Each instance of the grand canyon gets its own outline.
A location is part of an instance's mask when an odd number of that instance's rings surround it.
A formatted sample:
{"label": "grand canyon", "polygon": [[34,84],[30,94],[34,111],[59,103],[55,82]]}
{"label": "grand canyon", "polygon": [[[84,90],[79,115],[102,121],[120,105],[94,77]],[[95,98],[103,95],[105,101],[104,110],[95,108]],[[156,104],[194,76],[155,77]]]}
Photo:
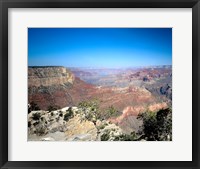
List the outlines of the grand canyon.
{"label": "grand canyon", "polygon": [[172,28],[131,28],[127,27],[105,28],[98,28],[93,27],[89,28],[28,28],[28,117],[27,121],[28,125],[28,141],[172,141]]}
{"label": "grand canyon", "polygon": [[[164,65],[160,66],[117,68],[66,67],[60,66],[28,66],[28,139],[31,141],[41,140],[56,141],[132,141],[140,140],[144,141],[149,140],[172,140],[171,132],[172,100],[172,65]],[[147,119],[153,117],[157,124],[164,119],[168,126],[167,131],[161,133],[158,138],[158,132],[154,138],[153,135],[144,134],[145,128],[149,124]],[[166,128],[166,126],[163,122],[161,129]]]}

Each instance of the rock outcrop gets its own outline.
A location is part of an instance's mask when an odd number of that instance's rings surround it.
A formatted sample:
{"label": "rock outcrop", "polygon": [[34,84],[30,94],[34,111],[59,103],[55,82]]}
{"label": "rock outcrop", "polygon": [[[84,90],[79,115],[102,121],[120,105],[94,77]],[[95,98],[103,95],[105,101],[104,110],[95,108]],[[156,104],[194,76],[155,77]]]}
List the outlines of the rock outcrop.
{"label": "rock outcrop", "polygon": [[33,101],[35,105],[36,103],[40,110],[48,110],[50,106],[59,107],[73,106],[82,101],[83,96],[86,99],[91,96],[87,93],[93,93],[97,90],[92,85],[88,84],[87,84],[74,76],[69,70],[63,67],[53,67],[46,66],[42,67],[29,67],[28,72],[28,101],[30,105]]}
{"label": "rock outcrop", "polygon": [[120,128],[114,124],[112,124],[105,120],[99,120],[92,116],[91,112],[90,108],[85,109],[74,107],[67,107],[62,109],[54,111],[48,112],[50,111],[44,111],[40,110],[36,111],[33,111],[28,114],[28,135],[29,141],[112,141],[123,134]]}
{"label": "rock outcrop", "polygon": [[29,67],[28,72],[28,86],[31,87],[48,86],[56,85],[61,84],[65,84],[69,83],[73,84],[74,78],[73,74],[70,71],[63,67],[55,67],[52,66],[48,67]]}

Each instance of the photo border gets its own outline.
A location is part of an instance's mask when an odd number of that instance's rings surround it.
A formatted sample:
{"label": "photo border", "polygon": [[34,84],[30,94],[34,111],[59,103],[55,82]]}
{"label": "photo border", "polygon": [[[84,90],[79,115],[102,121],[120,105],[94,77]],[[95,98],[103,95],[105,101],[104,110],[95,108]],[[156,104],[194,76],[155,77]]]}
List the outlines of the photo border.
{"label": "photo border", "polygon": [[[89,168],[93,167],[97,168],[109,168],[114,167],[119,169],[124,168],[150,168],[154,167],[165,168],[191,168],[195,169],[200,168],[199,156],[200,152],[200,127],[198,121],[200,121],[198,101],[200,93],[199,87],[200,81],[200,70],[197,65],[200,65],[199,55],[200,43],[199,45],[200,35],[200,2],[197,0],[126,0],[95,0],[97,1],[89,0],[21,0],[0,0],[0,36],[2,37],[0,41],[0,89],[0,151],[0,164],[1,168],[49,168],[47,167],[56,168]],[[91,161],[87,161],[83,162],[79,161],[59,161],[27,161],[29,162],[21,161],[8,161],[8,99],[8,73],[9,69],[8,64],[8,8],[192,8],[192,78],[192,126],[192,161],[139,161]]]}

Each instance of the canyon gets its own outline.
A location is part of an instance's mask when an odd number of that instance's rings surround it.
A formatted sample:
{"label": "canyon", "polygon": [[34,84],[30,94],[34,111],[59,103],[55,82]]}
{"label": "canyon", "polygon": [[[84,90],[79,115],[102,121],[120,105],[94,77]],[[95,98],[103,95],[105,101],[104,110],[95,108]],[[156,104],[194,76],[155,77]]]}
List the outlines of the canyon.
{"label": "canyon", "polygon": [[[29,122],[31,123],[30,132],[30,136],[31,140],[36,140],[34,133],[35,129],[32,118],[36,111],[42,116],[43,116],[50,121],[52,121],[51,112],[55,111],[59,112],[65,107],[69,108],[74,107],[78,112],[80,103],[95,101],[98,103],[98,112],[100,117],[100,121],[110,125],[117,129],[118,133],[123,134],[130,134],[133,132],[137,132],[142,124],[142,121],[137,118],[140,113],[147,112],[155,112],[172,106],[172,70],[171,66],[154,67],[117,69],[109,69],[103,68],[99,69],[93,68],[67,68],[60,66],[48,66],[38,67],[28,67],[28,99],[29,107],[31,107],[29,114]],[[80,127],[73,127],[73,131],[65,130],[65,140],[74,140],[76,136],[84,133],[79,133],[85,128],[83,132],[88,129],[94,131],[91,137],[87,134],[88,140],[99,140],[96,128],[95,130],[96,120],[94,124],[90,121],[83,123],[81,121],[78,114],[76,114],[68,125],[72,125],[80,123]],[[62,121],[56,125],[51,122],[51,125],[59,126],[62,122],[62,127],[64,121]],[[37,110],[34,110],[33,105],[37,105]],[[56,108],[56,110],[50,110],[50,108]],[[81,113],[82,117],[84,112],[82,109]],[[43,124],[40,119],[40,123],[34,125]],[[37,138],[43,139],[39,135]]]}

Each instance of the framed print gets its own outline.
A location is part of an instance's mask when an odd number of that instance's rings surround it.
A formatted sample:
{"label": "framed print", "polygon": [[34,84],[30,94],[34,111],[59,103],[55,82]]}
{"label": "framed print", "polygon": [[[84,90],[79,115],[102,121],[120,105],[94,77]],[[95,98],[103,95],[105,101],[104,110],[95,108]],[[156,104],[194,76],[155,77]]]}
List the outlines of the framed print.
{"label": "framed print", "polygon": [[173,0],[169,2],[164,0],[152,1],[94,1],[79,0],[75,1],[63,0],[58,1],[50,0],[10,0],[6,1],[2,0],[1,4],[1,77],[1,95],[0,99],[1,115],[1,157],[1,168],[51,168],[89,168],[94,167],[107,168],[111,167],[120,168],[147,168],[151,167],[164,168],[199,168],[199,110],[198,106],[199,96],[199,68],[199,11],[200,3],[196,0]]}

